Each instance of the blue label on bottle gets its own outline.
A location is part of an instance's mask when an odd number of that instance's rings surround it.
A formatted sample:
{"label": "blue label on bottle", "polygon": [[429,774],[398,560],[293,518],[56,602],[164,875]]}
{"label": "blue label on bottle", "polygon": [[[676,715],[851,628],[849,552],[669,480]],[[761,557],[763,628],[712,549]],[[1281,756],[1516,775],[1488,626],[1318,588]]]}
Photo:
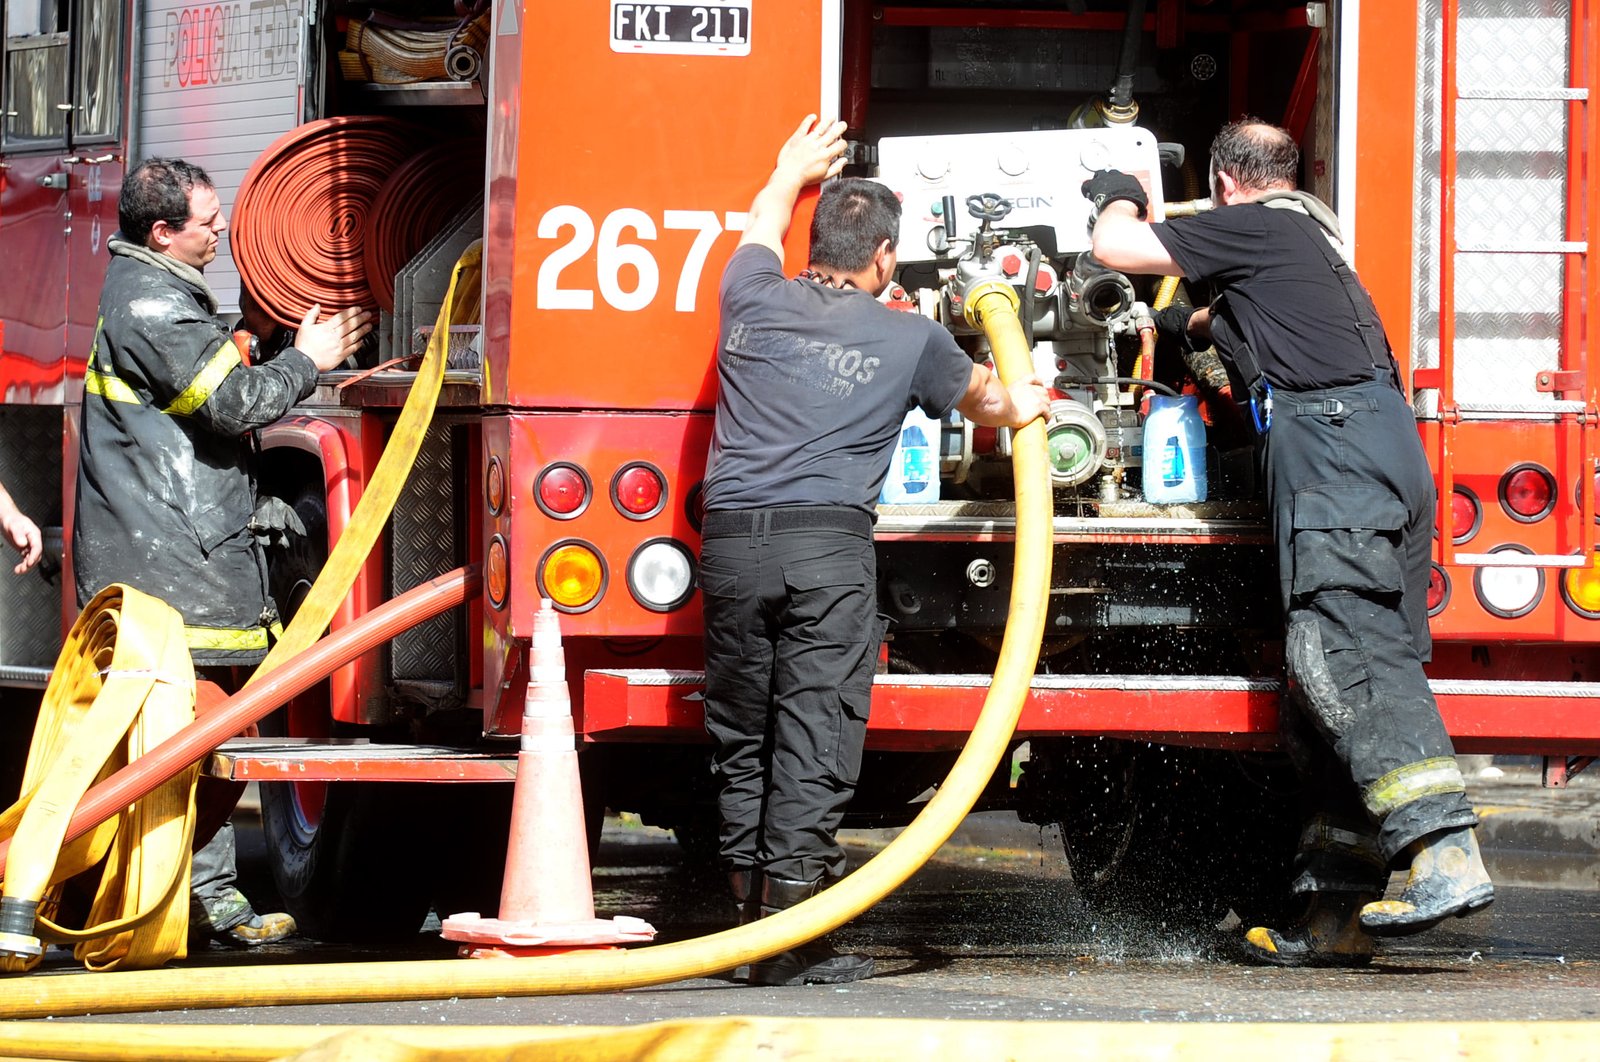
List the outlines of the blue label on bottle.
{"label": "blue label on bottle", "polygon": [[904,428],[901,435],[901,481],[907,493],[918,493],[927,488],[931,478],[926,436],[918,425],[911,425]]}
{"label": "blue label on bottle", "polygon": [[1182,484],[1185,478],[1186,468],[1182,449],[1177,438],[1173,437],[1168,440],[1163,452],[1161,466],[1162,481],[1165,486],[1174,487]]}

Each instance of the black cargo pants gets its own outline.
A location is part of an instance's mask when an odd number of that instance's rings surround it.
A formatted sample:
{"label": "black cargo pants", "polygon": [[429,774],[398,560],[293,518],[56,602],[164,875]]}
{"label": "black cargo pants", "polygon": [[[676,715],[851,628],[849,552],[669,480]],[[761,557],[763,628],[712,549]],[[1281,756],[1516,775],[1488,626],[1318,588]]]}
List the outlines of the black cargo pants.
{"label": "black cargo pants", "polygon": [[805,507],[709,512],[705,518],[699,576],[705,616],[705,723],[714,744],[713,769],[719,783],[720,853],[727,868],[760,868],[775,877],[806,881],[844,874],[845,856],[834,838],[859,775],[876,658],[883,633],[876,609],[876,567],[869,515],[851,507]]}
{"label": "black cargo pants", "polygon": [[1273,421],[1265,443],[1266,473],[1287,626],[1285,645],[1288,685],[1282,706],[1282,734],[1308,785],[1312,813],[1301,843],[1296,891],[1343,889],[1382,892],[1389,864],[1410,842],[1439,829],[1476,823],[1450,743],[1422,667],[1432,654],[1426,612],[1435,491],[1411,411],[1400,394],[1384,380],[1316,391],[1274,391]]}

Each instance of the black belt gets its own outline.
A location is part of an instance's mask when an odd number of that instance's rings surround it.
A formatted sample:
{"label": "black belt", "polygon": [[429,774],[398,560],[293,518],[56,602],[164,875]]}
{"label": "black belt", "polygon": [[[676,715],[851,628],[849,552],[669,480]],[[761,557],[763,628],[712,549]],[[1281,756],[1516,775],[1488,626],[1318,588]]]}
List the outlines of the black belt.
{"label": "black belt", "polygon": [[809,506],[732,510],[713,510],[705,514],[702,538],[745,536],[760,531],[776,532],[806,530],[827,530],[845,532],[871,538],[873,517],[859,508],[845,506]]}

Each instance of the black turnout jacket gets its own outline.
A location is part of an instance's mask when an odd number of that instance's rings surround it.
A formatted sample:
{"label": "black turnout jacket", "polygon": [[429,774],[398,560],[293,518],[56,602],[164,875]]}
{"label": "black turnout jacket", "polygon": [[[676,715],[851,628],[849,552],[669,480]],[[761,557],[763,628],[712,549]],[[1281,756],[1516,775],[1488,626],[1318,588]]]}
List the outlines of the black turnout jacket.
{"label": "black turnout jacket", "polygon": [[262,658],[276,614],[268,595],[264,551],[249,528],[255,504],[254,431],[281,418],[314,390],[318,371],[308,356],[291,347],[265,365],[246,366],[199,270],[120,238],[112,237],[95,338],[88,357],[83,398],[72,553],[79,607],[110,582],[122,582],[162,599],[183,614],[189,647],[197,664],[249,664]]}

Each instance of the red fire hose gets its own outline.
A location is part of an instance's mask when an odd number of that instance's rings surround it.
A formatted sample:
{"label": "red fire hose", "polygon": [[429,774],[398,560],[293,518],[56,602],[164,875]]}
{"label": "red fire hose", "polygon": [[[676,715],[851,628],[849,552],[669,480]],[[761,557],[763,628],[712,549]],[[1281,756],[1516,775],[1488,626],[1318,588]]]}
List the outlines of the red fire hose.
{"label": "red fire hose", "polygon": [[260,155],[245,176],[234,205],[232,253],[242,279],[274,320],[296,327],[313,304],[321,304],[325,313],[351,306],[376,307],[380,304],[369,281],[365,245],[371,206],[385,182],[411,157],[426,135],[419,127],[384,116],[343,116],[306,123],[280,137]]}
{"label": "red fire hose", "polygon": [[406,161],[386,179],[368,211],[364,253],[367,280],[381,308],[394,311],[394,277],[417,253],[480,193],[481,180],[463,178],[463,159],[482,159],[483,141],[470,137],[434,145]]}
{"label": "red fire hose", "polygon": [[[84,795],[71,819],[63,843],[71,841],[157,788],[168,778],[203,757],[213,749],[320,680],[336,668],[382,644],[416,624],[474,599],[482,584],[476,567],[465,567],[430,580],[381,605],[350,625],[339,629],[254,682],[138,760],[93,787]],[[0,841],[0,877],[3,873],[11,841]]]}

